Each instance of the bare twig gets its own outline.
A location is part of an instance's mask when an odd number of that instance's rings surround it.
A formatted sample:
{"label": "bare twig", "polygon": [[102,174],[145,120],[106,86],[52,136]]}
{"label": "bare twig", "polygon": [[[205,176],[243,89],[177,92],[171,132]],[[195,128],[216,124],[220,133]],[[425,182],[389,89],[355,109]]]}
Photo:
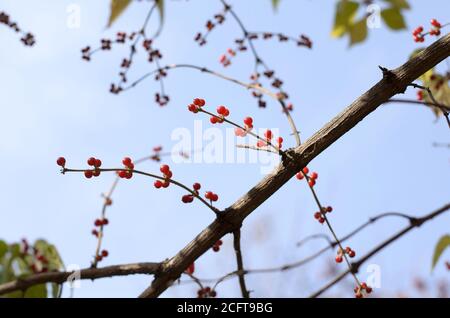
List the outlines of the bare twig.
{"label": "bare twig", "polygon": [[244,266],[243,265],[243,261],[241,248],[240,239],[240,229],[238,229],[233,232],[234,242],[234,249],[236,254],[237,268],[239,280],[239,283],[241,291],[243,298],[250,298],[250,294],[248,290],[247,289],[245,281],[245,275],[243,271]]}
{"label": "bare twig", "polygon": [[382,243],[378,245],[362,257],[356,262],[352,263],[351,269],[344,272],[339,275],[334,279],[323,287],[311,295],[310,297],[314,298],[319,296],[347,276],[350,272],[357,273],[361,265],[365,262],[371,257],[379,252],[389,245],[394,242],[413,229],[420,226],[430,220],[442,214],[450,209],[450,204],[446,204],[446,205],[422,217],[418,218],[413,222],[403,229]]}

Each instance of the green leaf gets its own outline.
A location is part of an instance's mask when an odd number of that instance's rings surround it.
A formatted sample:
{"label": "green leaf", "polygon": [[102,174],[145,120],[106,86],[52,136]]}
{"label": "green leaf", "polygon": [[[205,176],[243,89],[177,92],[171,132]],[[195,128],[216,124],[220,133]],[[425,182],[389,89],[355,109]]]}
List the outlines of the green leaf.
{"label": "green leaf", "polygon": [[45,284],[39,284],[41,285],[36,285],[29,288],[25,291],[24,297],[27,298],[47,298],[47,288]]}
{"label": "green leaf", "polygon": [[357,22],[351,26],[349,31],[350,35],[350,45],[353,45],[362,42],[366,39],[368,32],[366,20],[366,18],[363,18],[363,19]]}
{"label": "green leaf", "polygon": [[443,235],[439,240],[435,248],[435,249],[432,261],[432,270],[433,270],[437,263],[440,257],[445,249],[450,246],[450,235]]}
{"label": "green leaf", "polygon": [[5,256],[8,251],[8,245],[5,241],[1,240],[0,241],[0,260]]}
{"label": "green leaf", "polygon": [[391,8],[385,9],[381,11],[381,16],[388,27],[394,30],[406,29],[406,24],[402,15],[399,8],[393,7]]}
{"label": "green leaf", "polygon": [[277,11],[279,6],[280,0],[273,0],[271,1],[272,3],[273,10]]}
{"label": "green leaf", "polygon": [[337,3],[336,9],[335,20],[333,29],[331,33],[332,37],[336,38],[337,37],[341,37],[348,31],[349,27],[352,23],[359,7],[359,3],[352,1],[342,0]]}
{"label": "green leaf", "polygon": [[110,14],[108,22],[107,27],[110,27],[121,14],[122,14],[132,1],[130,0],[111,0],[110,7]]}
{"label": "green leaf", "polygon": [[409,3],[405,0],[385,0],[385,1],[390,3],[392,7],[395,7],[401,9],[410,9],[410,7]]}

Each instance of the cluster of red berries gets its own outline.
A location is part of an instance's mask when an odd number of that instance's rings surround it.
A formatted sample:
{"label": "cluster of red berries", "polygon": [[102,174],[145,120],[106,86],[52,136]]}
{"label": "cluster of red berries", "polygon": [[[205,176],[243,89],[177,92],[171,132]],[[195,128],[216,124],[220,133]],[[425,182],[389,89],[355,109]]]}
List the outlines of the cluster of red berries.
{"label": "cluster of red berries", "polygon": [[309,170],[309,168],[308,167],[304,167],[301,171],[296,174],[296,178],[299,180],[302,180],[306,175],[306,178],[310,187],[314,187],[315,184],[318,177],[318,173],[317,172],[313,172],[309,175],[308,176]]}
{"label": "cluster of red berries", "polygon": [[334,209],[330,206],[326,207],[324,207],[322,208],[322,212],[316,212],[314,213],[314,217],[319,223],[323,224],[325,221],[325,214],[327,213],[331,213],[333,210]]}
{"label": "cluster of red berries", "polygon": [[[267,143],[271,143],[273,138],[273,134],[271,130],[269,129],[267,130],[266,130],[264,134],[265,140],[259,139],[257,143],[257,147],[261,148],[264,147],[265,147],[269,144]],[[281,137],[279,137],[276,139],[277,143],[277,147],[280,149],[282,148],[283,138]]]}
{"label": "cluster of red berries", "polygon": [[219,61],[222,65],[224,67],[226,67],[230,65],[231,63],[231,58],[235,57],[236,55],[236,51],[230,48],[228,50],[227,48],[227,53],[220,56]]}
{"label": "cluster of red berries", "polygon": [[169,166],[167,164],[163,164],[160,168],[160,172],[163,174],[164,180],[155,180],[154,185],[154,187],[158,189],[163,188],[167,188],[170,184],[170,180],[173,174],[172,173]]}
{"label": "cluster of red berries", "polygon": [[218,252],[220,250],[220,246],[223,244],[222,240],[218,240],[213,246],[212,248],[214,252]]}
{"label": "cluster of red berries", "polygon": [[240,128],[235,128],[235,135],[239,137],[245,137],[249,131],[251,131],[253,128],[253,120],[251,117],[247,117],[243,119],[244,125],[244,129]]}
{"label": "cluster of red berries", "polygon": [[195,269],[195,263],[192,263],[192,264],[188,266],[188,267],[185,271],[186,274],[191,275],[194,273]]}
{"label": "cluster of red berries", "polygon": [[[109,224],[109,220],[107,218],[104,218],[100,219],[96,219],[94,222],[94,226],[99,227],[101,227],[100,228]],[[95,237],[99,237],[99,231],[97,229],[93,229],[91,232]]]}
{"label": "cluster of red berries", "polygon": [[430,29],[428,33],[423,33],[424,29],[422,25],[413,30],[413,37],[415,42],[424,42],[426,34],[427,35],[428,34],[432,36],[438,36],[441,34],[441,30],[442,26],[440,22],[435,19],[432,19],[430,23],[431,23],[432,28]]}
{"label": "cluster of red berries", "polygon": [[122,163],[125,167],[126,169],[118,171],[117,173],[120,178],[131,179],[133,175],[134,164],[131,158],[127,157],[125,157],[122,161]]}
{"label": "cluster of red berries", "polygon": [[102,164],[101,160],[94,157],[90,157],[87,161],[87,163],[88,165],[93,167],[93,169],[91,170],[85,170],[84,173],[85,177],[89,179],[93,177],[98,177],[100,174],[100,168]]}
{"label": "cluster of red berries", "polygon": [[[189,203],[193,202],[194,196],[193,194],[187,194],[182,196],[182,202],[185,203]],[[201,184],[199,183],[194,183],[193,186],[193,192],[198,196],[199,194],[198,190],[199,191],[201,187]]]}
{"label": "cluster of red berries", "polygon": [[222,105],[217,107],[217,110],[216,110],[219,116],[211,116],[210,118],[210,122],[213,124],[219,123],[223,123],[225,118],[225,117],[229,116],[230,113],[228,108]]}
{"label": "cluster of red berries", "polygon": [[351,258],[355,257],[356,254],[354,250],[353,251],[350,247],[346,247],[345,250],[343,250],[339,249],[337,255],[335,259],[336,263],[341,263],[343,260],[343,255],[346,254]]}
{"label": "cluster of red berries", "polygon": [[14,31],[22,34],[21,42],[26,46],[33,46],[35,43],[35,39],[33,35],[33,34],[25,32],[22,31],[16,22],[11,21],[10,16],[4,12],[0,12],[0,24],[4,24],[10,28]]}
{"label": "cluster of red berries", "polygon": [[219,198],[217,194],[216,194],[211,191],[207,191],[205,194],[205,198],[209,200],[210,200],[211,203],[214,202],[218,201],[218,197]]}
{"label": "cluster of red berries", "polygon": [[202,289],[198,290],[198,298],[215,298],[217,295],[216,291],[211,289],[210,287],[206,287],[204,288],[200,288]]}
{"label": "cluster of red berries", "polygon": [[188,105],[188,110],[194,113],[198,113],[198,112],[206,103],[204,99],[196,98],[193,101],[193,103]]}
{"label": "cluster of red berries", "polygon": [[363,291],[364,291],[368,294],[370,294],[372,292],[372,288],[368,286],[364,281],[361,285],[354,288],[355,297],[358,298],[362,298],[363,296]]}

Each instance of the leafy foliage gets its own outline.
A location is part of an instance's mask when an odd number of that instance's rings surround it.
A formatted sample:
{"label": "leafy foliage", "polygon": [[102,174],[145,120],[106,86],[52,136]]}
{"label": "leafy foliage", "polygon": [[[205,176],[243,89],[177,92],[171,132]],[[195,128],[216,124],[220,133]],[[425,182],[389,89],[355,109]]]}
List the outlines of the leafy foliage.
{"label": "leafy foliage", "polygon": [[[339,38],[348,34],[350,41],[350,46],[364,41],[368,37],[367,14],[367,7],[356,1],[348,0],[339,0],[336,5],[336,10],[334,24],[331,34],[333,38]],[[388,7],[380,11],[380,16],[388,27],[393,30],[401,30],[406,28],[406,24],[401,10],[410,9],[408,2],[405,0],[384,0],[388,5]],[[359,11],[364,11],[359,19],[357,18]]]}
{"label": "leafy foliage", "polygon": [[435,247],[435,249],[432,261],[432,270],[434,269],[439,259],[443,253],[445,249],[449,247],[450,245],[450,235],[445,235],[441,237]]}
{"label": "leafy foliage", "polygon": [[[7,244],[4,240],[0,240],[0,284],[1,284],[41,272],[54,271],[62,270],[64,267],[63,263],[55,246],[42,239],[36,241],[31,247],[25,239],[20,243]],[[41,284],[29,288],[25,291],[17,291],[5,295],[5,297],[15,298],[18,297],[41,298],[46,298],[50,293],[54,298],[58,297],[60,290],[60,286],[56,284]]]}

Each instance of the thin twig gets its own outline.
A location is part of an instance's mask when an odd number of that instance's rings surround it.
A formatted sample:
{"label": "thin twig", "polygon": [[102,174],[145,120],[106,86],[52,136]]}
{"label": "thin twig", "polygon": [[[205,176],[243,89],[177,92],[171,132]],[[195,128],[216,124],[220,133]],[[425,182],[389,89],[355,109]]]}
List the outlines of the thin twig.
{"label": "thin twig", "polygon": [[241,239],[240,229],[238,229],[233,232],[234,251],[235,250],[237,266],[237,271],[241,274],[238,274],[239,282],[240,287],[243,299],[244,298],[250,298],[250,294],[248,290],[247,289],[245,281],[245,275],[243,272],[243,268],[244,268],[241,248],[240,237]]}

